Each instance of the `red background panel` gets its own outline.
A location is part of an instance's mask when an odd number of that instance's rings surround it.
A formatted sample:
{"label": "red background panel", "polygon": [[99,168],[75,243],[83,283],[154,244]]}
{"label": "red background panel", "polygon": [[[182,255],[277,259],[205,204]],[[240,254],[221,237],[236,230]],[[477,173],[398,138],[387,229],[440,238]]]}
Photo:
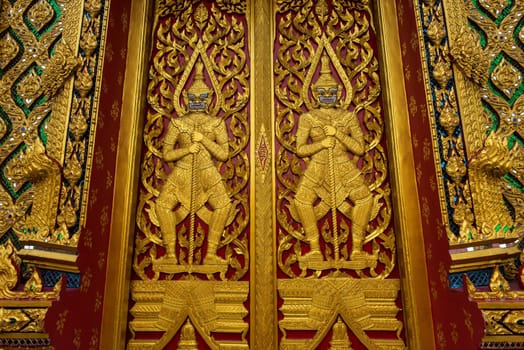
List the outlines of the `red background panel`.
{"label": "red background panel", "polygon": [[109,19],[101,85],[100,100],[89,190],[86,224],[82,229],[78,246],[79,256],[77,261],[81,276],[80,289],[64,289],[59,300],[49,309],[45,322],[45,329],[50,335],[51,343],[57,350],[66,349],[99,349],[99,343],[106,277],[106,267],[112,210],[114,179],[122,97],[127,51],[127,40],[129,28],[130,1],[110,1]]}
{"label": "red background panel", "polygon": [[448,283],[448,272],[451,261],[446,231],[442,220],[438,190],[430,122],[428,112],[415,15],[413,1],[397,0],[397,15],[402,53],[407,100],[410,118],[411,138],[415,164],[419,198],[424,236],[424,244],[419,245],[426,248],[428,276],[430,287],[433,321],[436,348],[445,350],[458,349],[478,349],[484,328],[483,318],[475,303],[469,301],[464,291],[451,290]]}

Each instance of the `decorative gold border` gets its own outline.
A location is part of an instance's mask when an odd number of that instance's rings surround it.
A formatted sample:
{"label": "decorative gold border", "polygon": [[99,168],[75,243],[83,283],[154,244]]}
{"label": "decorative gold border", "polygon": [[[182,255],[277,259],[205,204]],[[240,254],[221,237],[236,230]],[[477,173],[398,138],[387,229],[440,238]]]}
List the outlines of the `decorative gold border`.
{"label": "decorative gold border", "polygon": [[401,272],[401,293],[403,297],[404,321],[407,337],[407,344],[410,349],[435,349],[434,334],[432,321],[432,315],[425,250],[423,246],[424,238],[419,203],[413,154],[411,144],[411,139],[408,110],[402,61],[400,40],[398,34],[397,12],[395,2],[375,0],[374,4],[377,11],[380,60],[384,97],[384,108],[387,116],[386,127],[388,146],[388,154],[390,161],[390,173],[392,180],[392,189],[395,194],[394,216],[397,235],[397,245],[399,252],[399,265]]}
{"label": "decorative gold border", "polygon": [[[430,303],[425,251],[422,246],[423,236],[413,156],[410,140],[410,130],[395,5],[393,1],[374,1],[377,12],[384,93],[384,106],[387,117],[387,131],[392,187],[396,194],[395,219],[398,242],[405,324],[408,345],[412,349],[434,349],[433,329]],[[100,343],[100,349],[125,349],[132,245],[140,155],[141,126],[145,100],[141,97],[145,90],[147,60],[149,52],[148,33],[152,23],[152,1],[133,0],[132,5],[122,112],[119,138],[108,261],[106,275],[106,284]],[[269,204],[274,204],[274,169],[264,181],[256,174],[254,160],[255,143],[251,142],[251,256],[251,303],[250,344],[253,349],[277,348],[278,339],[276,297],[275,230],[274,214]],[[274,13],[272,1],[251,1],[248,7],[250,56],[252,73],[251,88],[251,140],[256,139],[263,125],[273,135],[273,119],[273,87],[270,79],[260,79],[272,75],[272,51],[274,34],[273,29]],[[274,156],[274,141],[272,137],[267,137],[272,161]],[[269,22],[272,32],[256,31],[259,26],[267,26]]]}
{"label": "decorative gold border", "polygon": [[482,340],[483,343],[510,343],[514,344],[518,343],[519,345],[523,343],[524,341],[524,337],[522,336],[508,335],[501,335],[499,336],[484,336]]}
{"label": "decorative gold border", "polygon": [[[249,6],[250,43],[251,81],[251,160],[251,225],[251,245],[250,296],[251,300],[250,321],[250,346],[254,349],[278,349],[276,263],[276,218],[274,214],[275,203],[274,134],[274,116],[273,69],[274,21],[275,15],[273,1],[259,1],[251,0]],[[263,128],[269,131],[269,135],[266,140],[270,154],[271,170],[267,176],[255,173],[255,140],[259,138]],[[265,27],[271,30],[256,30]]]}
{"label": "decorative gold border", "polygon": [[135,216],[139,178],[141,134],[145,104],[144,96],[146,89],[147,62],[150,50],[148,34],[152,24],[152,1],[133,0],[131,6],[130,31],[128,39],[128,50],[121,115],[113,198],[111,229],[108,251],[102,322],[100,341],[100,349],[125,349],[131,268],[131,260],[133,249],[133,235],[135,224]]}
{"label": "decorative gold border", "polygon": [[[431,128],[431,136],[432,148],[434,155],[434,165],[437,178],[437,188],[438,190],[441,215],[445,227],[449,229],[450,221],[447,212],[446,193],[443,180],[443,170],[440,163],[440,156],[438,152],[439,147],[438,144],[437,128],[435,116],[435,111],[432,104],[433,99],[430,84],[429,68],[427,62],[428,56],[425,49],[425,43],[423,35],[423,26],[421,21],[420,8],[421,5],[418,0],[412,0],[413,9],[415,16],[417,28],[417,34],[419,46],[419,50],[421,57],[421,61],[423,72],[422,74],[425,88],[426,101],[428,101],[426,109]],[[454,88],[453,88],[448,95],[456,95]]]}
{"label": "decorative gold border", "polygon": [[[87,219],[87,210],[88,198],[91,181],[91,177],[94,158],[94,146],[96,139],[96,134],[101,90],[105,58],[105,52],[107,41],[107,35],[109,24],[109,15],[111,0],[105,0],[104,4],[104,11],[101,17],[104,21],[102,27],[102,31],[100,35],[99,53],[97,65],[100,65],[100,69],[97,69],[96,76],[94,79],[95,83],[93,94],[91,121],[88,143],[85,167],[84,188],[82,192],[82,201],[79,219],[80,226],[85,226]],[[83,22],[83,13],[80,21]],[[70,106],[68,106],[68,111],[70,111]],[[65,139],[64,144],[67,142]],[[72,101],[69,102],[71,105]]]}

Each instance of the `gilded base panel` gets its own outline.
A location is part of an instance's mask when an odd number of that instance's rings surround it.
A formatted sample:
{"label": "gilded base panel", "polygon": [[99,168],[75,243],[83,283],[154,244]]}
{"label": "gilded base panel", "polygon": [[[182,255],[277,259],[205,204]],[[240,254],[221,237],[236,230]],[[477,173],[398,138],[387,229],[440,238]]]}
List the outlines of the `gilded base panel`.
{"label": "gilded base panel", "polygon": [[[133,281],[131,287],[131,298],[135,302],[130,311],[133,318],[129,323],[129,328],[132,334],[139,332],[164,332],[160,339],[137,339],[133,337],[128,343],[128,349],[163,349],[177,333],[181,331],[178,349],[184,344],[196,343],[195,333],[199,334],[211,349],[248,349],[247,334],[250,325],[244,320],[248,312],[245,304],[248,298],[249,282],[217,282],[193,280],[189,281]],[[238,340],[216,340],[211,333],[217,333],[235,334]]]}
{"label": "gilded base panel", "polygon": [[[478,303],[479,308],[483,315],[485,323],[485,334],[482,340],[482,349],[498,348],[504,348],[517,349],[516,344],[520,342],[524,341],[524,291],[520,290],[513,290],[507,280],[505,279],[498,266],[495,266],[489,284],[489,290],[476,288],[470,280],[466,276],[462,277],[470,298]],[[521,269],[518,275],[520,282],[524,282],[524,269]]]}
{"label": "gilded base panel", "polygon": [[[331,344],[345,344],[346,348],[352,345],[347,335],[349,329],[367,349],[406,349],[404,343],[399,337],[404,324],[397,318],[401,311],[397,304],[400,287],[400,280],[395,279],[381,280],[370,280],[339,278],[312,279],[278,280],[278,292],[283,301],[279,310],[283,317],[279,321],[278,325],[282,335],[279,349],[316,349],[322,340],[327,336],[328,332],[332,329]],[[394,332],[398,339],[371,339],[365,331],[377,331]],[[315,335],[311,338],[298,339],[287,335],[294,331],[314,331]]]}

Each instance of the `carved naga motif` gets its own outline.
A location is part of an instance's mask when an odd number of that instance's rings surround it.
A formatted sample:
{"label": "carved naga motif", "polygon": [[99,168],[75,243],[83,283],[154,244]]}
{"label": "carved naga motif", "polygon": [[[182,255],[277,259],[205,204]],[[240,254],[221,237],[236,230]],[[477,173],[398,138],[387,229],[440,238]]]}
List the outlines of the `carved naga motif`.
{"label": "carved naga motif", "polygon": [[43,284],[38,265],[60,271],[77,272],[76,251],[80,230],[84,222],[86,204],[84,200],[89,182],[90,165],[96,117],[98,90],[102,66],[100,59],[104,41],[103,28],[107,26],[104,16],[108,10],[102,11],[104,0],[34,1],[0,1],[0,100],[0,241],[9,243],[0,248],[0,273],[1,297],[6,300],[0,301],[1,344],[22,345],[30,344],[37,345],[49,345],[49,340],[43,328],[45,315],[52,299],[57,299],[61,286],[60,280],[53,290]]}
{"label": "carved naga motif", "polygon": [[[524,72],[524,54],[522,48],[514,42],[512,35],[513,24],[517,22],[520,4],[513,10],[494,18],[490,11],[497,13],[498,4],[487,4],[475,6],[471,3],[467,3],[466,8],[470,27],[462,26],[457,34],[451,50],[452,57],[466,77],[472,80],[477,86],[475,96],[480,100],[484,110],[476,113],[488,114],[491,120],[484,118],[488,132],[487,137],[483,134],[482,125],[474,121],[474,116],[464,115],[464,123],[470,123],[481,128],[468,131],[479,137],[468,144],[469,158],[469,176],[475,208],[475,219],[478,232],[486,239],[497,237],[514,237],[523,223],[517,213],[519,206],[519,188],[522,196],[524,175],[519,171],[518,160],[522,158],[522,150],[524,143],[522,139],[522,119],[524,98],[519,88]],[[466,237],[469,232],[461,232],[461,236]]]}
{"label": "carved naga motif", "polygon": [[38,138],[37,138],[14,161],[10,165],[5,171],[11,179],[19,183],[31,182],[31,186],[32,197],[30,214],[26,214],[26,217],[20,221],[15,229],[22,235],[26,237],[33,236],[40,240],[47,239],[54,229],[56,217],[56,210],[61,179],[61,168],[56,161],[46,155],[44,146]]}
{"label": "carved naga motif", "polygon": [[472,191],[474,198],[483,203],[483,207],[476,211],[477,228],[481,224],[480,228],[486,239],[497,237],[505,237],[509,229],[510,233],[514,228],[514,221],[503,200],[502,194],[506,191],[503,176],[513,170],[513,158],[511,153],[507,146],[507,139],[497,136],[494,132],[486,138],[483,148],[469,161],[469,174],[470,178],[476,180],[470,182],[472,187]]}
{"label": "carved naga motif", "polygon": [[[522,27],[519,23],[523,5],[519,2],[503,1],[457,1],[453,0],[431,1],[417,1],[420,14],[421,42],[429,69],[427,90],[433,100],[432,109],[435,140],[434,147],[440,161],[437,166],[442,175],[439,185],[444,220],[448,227],[448,236],[452,248],[493,243],[513,244],[523,223],[518,209],[522,204],[523,177],[518,165],[524,143],[522,138],[523,88],[522,81],[524,62],[523,47],[519,34]],[[509,255],[517,253],[514,248]]]}
{"label": "carved naga motif", "polygon": [[[51,244],[60,250],[63,246],[76,247],[79,237],[78,233],[85,214],[85,203],[82,198],[89,182],[89,171],[87,167],[96,119],[88,120],[95,111],[91,106],[98,97],[94,88],[96,78],[100,43],[102,36],[101,1],[86,1],[85,5],[79,0],[72,0],[66,8],[61,1],[3,2],[0,14],[2,26],[0,37],[1,52],[0,57],[0,94],[7,97],[0,102],[0,136],[2,171],[0,196],[3,204],[0,234],[16,234],[22,242],[29,241],[36,246]],[[75,269],[69,260],[55,262],[59,265],[64,264],[69,269]]]}

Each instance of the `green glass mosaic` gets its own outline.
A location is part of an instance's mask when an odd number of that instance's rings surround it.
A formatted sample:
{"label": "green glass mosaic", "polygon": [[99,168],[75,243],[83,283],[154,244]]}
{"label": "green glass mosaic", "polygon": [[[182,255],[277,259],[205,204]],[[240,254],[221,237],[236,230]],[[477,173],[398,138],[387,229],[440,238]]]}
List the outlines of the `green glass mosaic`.
{"label": "green glass mosaic", "polygon": [[515,3],[515,0],[507,0],[506,5],[504,8],[497,17],[494,17],[492,13],[486,9],[480,4],[480,0],[472,0],[472,2],[479,12],[480,12],[485,16],[493,20],[498,27],[500,24],[504,19],[504,18],[508,16],[512,9]]}

